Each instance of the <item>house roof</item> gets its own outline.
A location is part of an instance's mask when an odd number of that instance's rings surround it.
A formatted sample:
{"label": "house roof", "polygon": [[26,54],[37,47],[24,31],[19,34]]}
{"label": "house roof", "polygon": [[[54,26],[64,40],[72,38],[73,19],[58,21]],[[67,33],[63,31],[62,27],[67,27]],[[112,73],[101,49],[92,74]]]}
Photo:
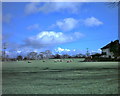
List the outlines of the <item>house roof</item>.
{"label": "house roof", "polygon": [[118,44],[120,47],[119,40],[115,40],[114,43],[112,40],[111,43],[108,44],[101,48],[101,49],[105,49],[110,48],[110,46],[114,44]]}
{"label": "house roof", "polygon": [[99,53],[97,53],[92,55],[90,56],[101,56],[101,54]]}

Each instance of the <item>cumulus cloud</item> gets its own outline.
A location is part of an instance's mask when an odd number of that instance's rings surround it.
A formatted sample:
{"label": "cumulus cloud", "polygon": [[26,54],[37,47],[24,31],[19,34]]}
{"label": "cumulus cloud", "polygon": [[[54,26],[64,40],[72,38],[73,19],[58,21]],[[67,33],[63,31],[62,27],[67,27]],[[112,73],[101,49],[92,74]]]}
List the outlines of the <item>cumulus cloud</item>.
{"label": "cumulus cloud", "polygon": [[97,50],[100,52],[103,50],[99,49]]}
{"label": "cumulus cloud", "polygon": [[75,28],[76,28],[77,24],[78,26],[79,20],[77,20],[73,18],[66,18],[60,21],[57,21],[56,24],[58,27],[64,31],[69,31]]}
{"label": "cumulus cloud", "polygon": [[17,50],[17,53],[21,53],[23,51]]}
{"label": "cumulus cloud", "polygon": [[39,29],[38,30],[40,29],[40,25],[38,24],[34,24],[29,26],[26,28],[29,30]]}
{"label": "cumulus cloud", "polygon": [[79,39],[80,37],[84,37],[85,35],[79,32],[74,32],[73,36],[77,38],[75,39]]}
{"label": "cumulus cloud", "polygon": [[26,15],[27,14],[30,14],[35,13],[40,11],[38,9],[40,8],[36,7],[40,4],[38,3],[33,2],[35,3],[30,3],[26,5],[25,10]]}
{"label": "cumulus cloud", "polygon": [[79,38],[77,36],[79,35],[76,35],[76,32],[71,34],[72,35],[68,35],[61,32],[47,31],[43,31],[41,32],[35,36],[30,37],[25,40],[25,46],[29,46],[35,48],[39,48],[51,46],[53,45],[65,43],[74,41],[80,38],[82,37],[81,33],[80,32]]}
{"label": "cumulus cloud", "polygon": [[103,22],[94,17],[91,17],[86,19],[85,18],[84,23],[85,25],[90,27],[102,25],[103,23]]}
{"label": "cumulus cloud", "polygon": [[96,49],[98,50],[93,50],[92,49],[91,54],[100,53],[103,51],[100,49]]}
{"label": "cumulus cloud", "polygon": [[55,52],[60,52],[58,53],[66,52],[70,52],[72,50],[68,49],[64,49],[59,47],[56,49],[55,48]]}
{"label": "cumulus cloud", "polygon": [[71,55],[75,55],[79,53],[84,53],[82,51],[77,49],[73,49],[65,48],[57,47],[56,50],[55,48],[53,53],[56,54],[56,53],[61,54],[67,54],[73,56]]}
{"label": "cumulus cloud", "polygon": [[74,2],[52,2],[38,3],[39,2],[35,3],[32,2],[32,3],[27,4],[25,8],[25,13],[30,14],[31,14],[39,12],[47,13],[56,12],[61,12],[65,11],[66,13],[66,11],[72,13],[77,13],[79,9],[81,4],[77,2],[76,3]]}
{"label": "cumulus cloud", "polygon": [[51,28],[57,27],[63,31],[70,31],[76,28],[80,25],[80,23],[83,25],[90,27],[99,26],[103,24],[103,22],[94,17],[92,17],[84,19],[77,19],[70,17],[72,18],[66,18],[62,20],[57,20],[56,23],[51,26]]}
{"label": "cumulus cloud", "polygon": [[76,51],[76,49],[73,49],[73,51]]}
{"label": "cumulus cloud", "polygon": [[12,19],[12,15],[10,14],[4,14],[2,17],[2,21],[5,23],[10,23],[11,19]]}

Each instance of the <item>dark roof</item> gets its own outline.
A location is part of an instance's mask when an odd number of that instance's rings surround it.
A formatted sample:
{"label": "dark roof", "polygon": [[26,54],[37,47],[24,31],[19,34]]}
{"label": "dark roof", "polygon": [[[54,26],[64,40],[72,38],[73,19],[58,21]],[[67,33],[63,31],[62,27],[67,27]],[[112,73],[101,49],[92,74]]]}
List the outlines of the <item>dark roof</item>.
{"label": "dark roof", "polygon": [[99,53],[97,53],[92,55],[90,56],[101,56],[101,54]]}
{"label": "dark roof", "polygon": [[118,44],[120,47],[119,40],[118,40],[113,41],[115,42],[111,41],[112,42],[103,47],[100,49],[105,49],[110,48],[110,46],[114,44]]}

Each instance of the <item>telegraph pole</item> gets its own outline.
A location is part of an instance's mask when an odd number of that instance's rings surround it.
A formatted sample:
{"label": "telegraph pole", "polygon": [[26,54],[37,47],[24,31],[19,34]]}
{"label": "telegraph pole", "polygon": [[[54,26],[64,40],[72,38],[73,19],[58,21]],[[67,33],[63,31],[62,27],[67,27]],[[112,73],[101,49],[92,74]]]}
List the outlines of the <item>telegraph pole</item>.
{"label": "telegraph pole", "polygon": [[87,58],[89,56],[89,52],[88,47],[86,52]]}
{"label": "telegraph pole", "polygon": [[5,62],[6,58],[6,54],[7,44],[5,43],[3,43],[3,59]]}

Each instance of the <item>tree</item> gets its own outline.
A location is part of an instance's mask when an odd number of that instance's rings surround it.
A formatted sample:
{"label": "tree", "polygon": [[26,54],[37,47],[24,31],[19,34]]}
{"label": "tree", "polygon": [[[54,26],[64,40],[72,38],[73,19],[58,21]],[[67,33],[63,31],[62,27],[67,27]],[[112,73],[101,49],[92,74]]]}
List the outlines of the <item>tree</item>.
{"label": "tree", "polygon": [[35,52],[31,52],[28,54],[28,58],[33,60],[37,59],[37,53]]}
{"label": "tree", "polygon": [[39,53],[37,56],[38,61],[40,58],[41,60],[41,57]]}
{"label": "tree", "polygon": [[17,60],[23,60],[23,58],[20,54],[18,57],[17,55]]}
{"label": "tree", "polygon": [[109,7],[113,7],[111,8],[116,7],[118,6],[119,7],[120,5],[120,1],[118,0],[114,1],[116,2],[110,2],[108,3]]}
{"label": "tree", "polygon": [[62,57],[58,54],[56,54],[55,57],[56,59],[60,59]]}
{"label": "tree", "polygon": [[61,58],[67,58],[71,57],[67,54],[65,54],[61,56],[63,57]]}
{"label": "tree", "polygon": [[45,52],[46,58],[50,58],[52,54],[53,53],[49,50],[46,50]]}
{"label": "tree", "polygon": [[8,62],[9,58],[9,55],[6,55],[6,59]]}
{"label": "tree", "polygon": [[24,57],[24,60],[28,60],[28,58],[26,57]]}
{"label": "tree", "polygon": [[44,60],[44,52],[40,52],[40,54],[39,54],[42,60],[43,58]]}
{"label": "tree", "polygon": [[84,57],[84,55],[80,53],[76,55],[77,58]]}

